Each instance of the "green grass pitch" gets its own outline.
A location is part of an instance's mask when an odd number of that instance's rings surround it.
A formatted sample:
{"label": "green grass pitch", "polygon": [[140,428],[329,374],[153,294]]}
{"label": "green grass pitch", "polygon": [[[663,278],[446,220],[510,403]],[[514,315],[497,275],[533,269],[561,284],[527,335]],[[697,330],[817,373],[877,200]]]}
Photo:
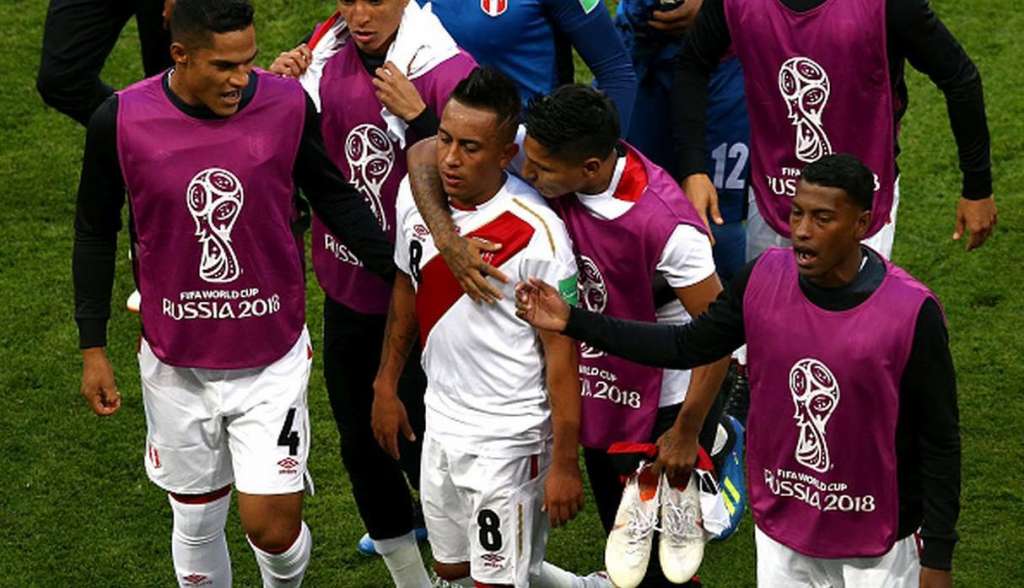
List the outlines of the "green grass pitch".
{"label": "green grass pitch", "polygon": [[[169,544],[170,512],[165,495],[146,480],[142,462],[145,423],[134,356],[138,321],[119,306],[132,289],[122,232],[109,351],[125,401],[119,415],[104,420],[93,416],[78,394],[80,367],[70,281],[72,222],[84,134],[80,127],[42,104],[34,88],[46,1],[6,0],[0,4],[0,258],[0,389],[6,401],[0,413],[0,586],[173,586]],[[934,1],[935,8],[975,60],[984,77],[1000,221],[996,235],[980,250],[967,255],[950,237],[960,176],[941,94],[920,73],[907,74],[912,103],[902,126],[902,199],[894,260],[933,288],[945,305],[958,372],[963,442],[963,502],[955,564],[955,580],[962,586],[1024,586],[1024,375],[1018,355],[1024,351],[1024,264],[1021,203],[1024,157],[1024,79],[1019,32],[1024,26],[1016,0]],[[389,585],[383,562],[357,555],[354,544],[363,532],[338,455],[338,443],[317,361],[310,389],[314,436],[311,466],[319,492],[307,502],[306,516],[316,540],[306,586],[380,587]],[[262,66],[303,36],[334,4],[326,0],[256,0]],[[582,516],[550,537],[549,560],[579,572],[601,569],[604,540],[591,502]],[[754,580],[752,525],[748,518],[734,540],[709,546],[701,574],[709,586],[753,586]],[[142,75],[133,25],[126,30],[104,73],[107,82],[122,87]],[[237,586],[258,586],[258,571],[234,514],[228,528]],[[321,292],[310,280],[309,321],[315,344],[320,341]]]}

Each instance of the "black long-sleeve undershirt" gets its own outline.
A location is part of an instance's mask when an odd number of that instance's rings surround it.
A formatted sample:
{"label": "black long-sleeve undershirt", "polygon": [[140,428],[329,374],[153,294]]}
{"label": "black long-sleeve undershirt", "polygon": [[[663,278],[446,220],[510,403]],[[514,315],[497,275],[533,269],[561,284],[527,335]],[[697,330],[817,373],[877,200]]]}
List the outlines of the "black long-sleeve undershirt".
{"label": "black long-sleeve undershirt", "polygon": [[[93,115],[88,126],[82,172],[78,191],[72,271],[75,290],[75,317],[79,327],[80,348],[106,346],[106,325],[109,320],[118,232],[121,228],[121,210],[125,201],[125,183],[117,152],[117,125],[118,97],[114,95],[107,99]],[[389,280],[394,274],[393,247],[383,232],[361,194],[347,182],[328,157],[322,138],[319,119],[314,105],[307,97],[304,127],[293,171],[293,181],[302,190],[318,217],[356,253],[369,270]],[[209,118],[217,116],[206,108],[186,105],[170,89],[165,75],[164,82],[165,95],[184,113],[197,118]],[[243,92],[240,110],[247,106],[255,92],[259,76],[251,74],[250,83]]]}
{"label": "black long-sleeve undershirt", "polygon": [[[886,0],[887,46],[890,78],[893,89],[896,143],[896,155],[899,151],[898,136],[899,122],[907,108],[908,95],[904,74],[905,62],[927,75],[945,96],[950,123],[958,151],[959,165],[963,175],[962,196],[969,199],[981,199],[992,195],[990,140],[986,119],[981,78],[977,68],[958,42],[932,10],[927,0]],[[706,173],[705,138],[705,117],[708,79],[732,43],[724,9],[724,0],[705,0],[693,29],[689,32],[679,56],[672,94],[673,125],[679,160],[677,171],[680,178],[696,173]],[[805,12],[822,4],[825,0],[779,0],[796,12]]]}
{"label": "black long-sleeve undershirt", "polygon": [[[924,548],[921,558],[922,566],[938,569],[950,569],[957,536],[955,529],[960,503],[960,444],[955,373],[948,345],[948,335],[941,310],[936,302],[929,300],[920,309],[916,322],[912,348],[900,384],[900,404],[896,435],[896,448],[899,490],[899,537],[906,537],[920,527]],[[755,261],[744,267],[703,315],[686,326],[627,321],[573,308],[564,334],[612,354],[643,364],[667,368],[684,369],[714,361],[730,353],[744,343],[743,297]],[[854,282],[841,288],[831,289],[817,287],[802,279],[800,285],[805,296],[819,307],[835,311],[849,309],[864,301],[880,285],[886,269],[877,254],[867,253],[868,258]]]}

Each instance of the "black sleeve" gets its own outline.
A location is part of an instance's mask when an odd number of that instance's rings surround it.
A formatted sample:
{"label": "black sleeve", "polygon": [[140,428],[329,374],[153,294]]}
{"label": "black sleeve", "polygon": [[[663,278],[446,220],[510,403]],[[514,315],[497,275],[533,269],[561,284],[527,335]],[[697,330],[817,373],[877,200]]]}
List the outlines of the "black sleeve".
{"label": "black sleeve", "polygon": [[953,549],[958,537],[955,528],[960,509],[961,449],[955,373],[949,347],[948,334],[940,308],[935,301],[929,300],[922,306],[917,319],[913,344],[901,384],[914,434],[912,450],[917,457],[917,464],[908,464],[909,468],[917,466],[923,505],[923,515],[920,534],[924,544],[920,564],[934,569],[951,570]]}
{"label": "black sleeve", "polygon": [[745,342],[742,301],[754,261],[742,269],[703,314],[687,325],[656,324],[618,319],[573,307],[564,334],[614,355],[649,366],[677,369],[686,369],[713,362],[729,354]]}
{"label": "black sleeve", "polygon": [[295,165],[294,174],[295,182],[304,192],[313,210],[330,231],[349,247],[370,271],[390,281],[394,277],[393,247],[363,197],[343,176],[327,155],[321,133],[319,120],[314,103],[306,96],[306,116],[301,143]]}
{"label": "black sleeve", "polygon": [[928,76],[944,94],[951,127],[957,145],[960,168],[963,174],[962,196],[969,199],[981,199],[992,195],[992,184],[989,131],[987,125],[981,78],[977,68],[961,46],[932,10],[927,0],[891,0],[889,14],[892,48],[904,54],[911,65]]}
{"label": "black sleeve", "polygon": [[116,142],[117,96],[113,95],[101,104],[93,114],[88,124],[82,170],[77,196],[72,266],[75,302],[75,319],[78,326],[80,349],[106,346],[106,327],[109,319],[116,257],[117,235],[121,227],[121,210],[125,201],[125,184],[118,159]]}
{"label": "black sleeve", "polygon": [[408,131],[407,144],[410,145],[425,138],[431,137],[437,134],[440,122],[438,117],[434,110],[428,106],[421,114],[408,123]]}
{"label": "black sleeve", "polygon": [[678,159],[677,180],[696,173],[706,173],[705,132],[708,84],[711,76],[732,43],[725,16],[723,0],[705,0],[693,27],[686,36],[677,60],[671,98],[673,133]]}

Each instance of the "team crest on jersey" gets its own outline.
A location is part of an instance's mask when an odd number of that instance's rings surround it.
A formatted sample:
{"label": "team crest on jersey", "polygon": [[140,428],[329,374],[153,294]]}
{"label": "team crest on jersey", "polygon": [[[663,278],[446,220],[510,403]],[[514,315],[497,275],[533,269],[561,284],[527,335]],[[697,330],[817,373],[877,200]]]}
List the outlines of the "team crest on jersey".
{"label": "team crest on jersey", "polygon": [[500,16],[507,11],[509,0],[480,0],[480,7],[483,12],[492,18]]}
{"label": "team crest on jersey", "polygon": [[826,425],[838,405],[840,398],[840,391],[836,378],[825,364],[815,359],[805,358],[795,363],[789,372],[789,385],[795,407],[794,417],[798,430],[798,440],[795,452],[797,462],[817,472],[827,472],[832,466],[829,450],[826,440]]}
{"label": "team crest on jersey", "polygon": [[208,168],[196,174],[189,183],[186,192],[186,204],[196,226],[195,234],[202,248],[198,274],[202,280],[212,283],[229,283],[238,278],[242,272],[231,239],[231,232],[244,204],[244,191],[242,183],[232,172],[221,168]]}

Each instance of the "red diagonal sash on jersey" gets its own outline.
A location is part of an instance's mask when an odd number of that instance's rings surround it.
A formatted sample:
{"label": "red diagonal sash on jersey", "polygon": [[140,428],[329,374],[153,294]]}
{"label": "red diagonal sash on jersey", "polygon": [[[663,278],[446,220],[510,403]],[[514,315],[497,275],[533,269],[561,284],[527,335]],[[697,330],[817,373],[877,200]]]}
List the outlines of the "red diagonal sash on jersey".
{"label": "red diagonal sash on jersey", "polygon": [[646,190],[648,186],[649,181],[647,173],[641,160],[632,150],[627,150],[626,163],[625,168],[614,194],[615,198],[631,202],[637,202]]}
{"label": "red diagonal sash on jersey", "polygon": [[[442,257],[438,254],[421,268],[421,279],[416,295],[416,309],[419,326],[421,344],[425,346],[430,331],[451,307],[464,295],[464,291],[447,266]],[[484,260],[495,267],[499,267],[528,245],[535,231],[534,227],[510,211],[506,211],[492,221],[465,235],[467,238],[474,237],[501,244],[501,249],[495,252],[484,253]]]}

